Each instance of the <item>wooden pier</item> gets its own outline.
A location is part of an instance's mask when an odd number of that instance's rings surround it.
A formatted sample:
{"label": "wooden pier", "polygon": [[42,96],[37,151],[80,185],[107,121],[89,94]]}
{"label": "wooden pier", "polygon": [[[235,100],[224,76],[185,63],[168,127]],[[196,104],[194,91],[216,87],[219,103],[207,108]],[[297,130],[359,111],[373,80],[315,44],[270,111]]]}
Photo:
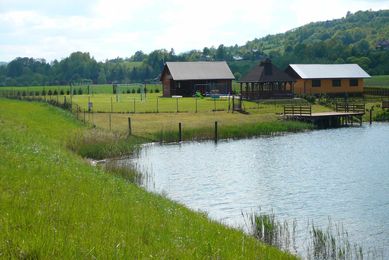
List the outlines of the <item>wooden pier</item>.
{"label": "wooden pier", "polygon": [[300,121],[310,122],[316,125],[320,128],[329,128],[345,126],[357,124],[362,125],[362,118],[365,113],[365,108],[364,104],[336,104],[336,111],[313,113],[311,106],[306,106],[284,105],[284,113],[283,115],[285,119],[299,120]]}

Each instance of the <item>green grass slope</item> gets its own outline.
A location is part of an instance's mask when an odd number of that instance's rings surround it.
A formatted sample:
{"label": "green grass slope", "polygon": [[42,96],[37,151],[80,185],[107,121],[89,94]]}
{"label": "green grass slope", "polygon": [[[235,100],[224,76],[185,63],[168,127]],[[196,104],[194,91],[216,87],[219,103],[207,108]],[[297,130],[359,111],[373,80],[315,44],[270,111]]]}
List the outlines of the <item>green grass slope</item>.
{"label": "green grass slope", "polygon": [[206,216],[191,211],[165,198],[148,192],[119,178],[114,177],[90,165],[77,155],[66,149],[67,140],[81,131],[88,131],[68,113],[45,104],[0,99],[0,258],[116,258],[174,258],[281,259],[293,257],[271,247],[266,246],[240,232],[211,221]]}

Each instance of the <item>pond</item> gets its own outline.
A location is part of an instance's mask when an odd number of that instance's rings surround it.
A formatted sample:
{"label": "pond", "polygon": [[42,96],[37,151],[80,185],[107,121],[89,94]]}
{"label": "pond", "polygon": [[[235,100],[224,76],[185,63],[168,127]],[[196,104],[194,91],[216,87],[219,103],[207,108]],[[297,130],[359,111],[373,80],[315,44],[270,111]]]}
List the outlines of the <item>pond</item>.
{"label": "pond", "polygon": [[341,223],[348,232],[351,239],[366,248],[374,248],[388,255],[389,241],[389,124],[377,124],[357,127],[323,130],[272,137],[240,140],[222,141],[216,144],[212,142],[196,142],[168,145],[149,144],[143,148],[137,158],[127,159],[127,163],[135,164],[141,171],[148,174],[149,180],[146,185],[147,190],[165,194],[171,199],[180,202],[192,209],[207,212],[210,218],[235,227],[246,228],[244,214],[256,212],[275,212],[278,219],[290,221],[295,219],[300,227],[306,227],[307,221],[312,221],[316,224],[326,226],[329,218],[336,223]]}

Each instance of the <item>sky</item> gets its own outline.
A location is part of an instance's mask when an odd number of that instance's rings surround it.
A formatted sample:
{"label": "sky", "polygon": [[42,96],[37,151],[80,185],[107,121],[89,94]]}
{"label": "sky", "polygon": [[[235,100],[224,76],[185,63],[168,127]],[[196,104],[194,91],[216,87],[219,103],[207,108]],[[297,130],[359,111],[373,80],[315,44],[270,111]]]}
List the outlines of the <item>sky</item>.
{"label": "sky", "polygon": [[348,11],[353,13],[359,10],[376,10],[389,9],[389,0],[269,0],[265,1],[255,0],[138,0],[120,1],[116,0],[0,0],[0,61],[10,61],[17,57],[26,57],[43,58],[49,61],[68,57],[70,53],[77,51],[88,52],[98,61],[120,57],[129,57],[140,49],[147,54],[156,49],[174,49],[177,54],[195,49],[201,50],[205,47],[217,47],[221,44],[227,46],[244,44],[248,41],[271,34],[281,33],[311,22],[328,20],[344,17]]}

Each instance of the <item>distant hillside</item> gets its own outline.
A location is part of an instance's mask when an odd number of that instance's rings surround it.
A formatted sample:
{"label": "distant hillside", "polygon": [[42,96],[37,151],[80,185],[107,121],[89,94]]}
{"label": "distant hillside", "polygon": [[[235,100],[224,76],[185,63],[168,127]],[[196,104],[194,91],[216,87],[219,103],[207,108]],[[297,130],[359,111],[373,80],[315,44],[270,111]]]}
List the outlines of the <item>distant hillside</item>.
{"label": "distant hillside", "polygon": [[7,62],[4,62],[0,61],[0,66],[8,65],[7,64]]}
{"label": "distant hillside", "polygon": [[359,11],[353,14],[348,12],[344,18],[328,21],[311,23],[301,27],[282,33],[248,41],[245,45],[238,47],[230,47],[233,56],[243,57],[247,56],[254,51],[259,52],[263,55],[270,56],[279,66],[284,67],[290,63],[357,63],[373,74],[389,74],[388,54],[389,50],[389,10],[382,10],[380,11]]}
{"label": "distant hillside", "polygon": [[39,85],[67,84],[81,82],[85,80],[103,84],[113,82],[124,83],[133,82],[156,81],[166,61],[183,61],[226,60],[237,79],[243,75],[253,66],[268,57],[281,68],[285,68],[289,63],[357,63],[372,75],[389,75],[389,10],[379,11],[359,11],[353,14],[349,13],[343,18],[329,21],[311,23],[301,27],[282,33],[252,40],[241,46],[225,46],[221,44],[217,47],[205,47],[201,50],[193,50],[176,55],[174,49],[169,50],[163,49],[155,50],[148,54],[138,51],[128,58],[119,58],[98,63],[89,53],[75,52],[68,57],[61,60],[48,63],[43,59],[37,59],[25,57],[16,58],[5,66],[0,66],[0,86]]}

